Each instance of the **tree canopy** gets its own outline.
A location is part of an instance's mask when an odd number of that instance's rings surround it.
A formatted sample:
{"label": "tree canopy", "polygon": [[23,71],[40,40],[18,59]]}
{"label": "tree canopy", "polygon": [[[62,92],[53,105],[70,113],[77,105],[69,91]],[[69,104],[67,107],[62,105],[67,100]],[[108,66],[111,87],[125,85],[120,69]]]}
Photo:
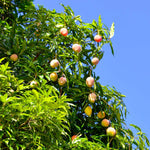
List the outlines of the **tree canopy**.
{"label": "tree canopy", "polygon": [[110,44],[110,52],[114,55],[111,39],[114,35],[114,23],[108,28],[102,21],[101,16],[99,16],[98,21],[94,20],[90,23],[84,23],[80,16],[76,16],[71,7],[62,5],[65,11],[61,13],[54,10],[46,10],[43,6],[35,7],[31,0],[2,0],[0,3],[0,83],[0,148],[5,149],[40,149],[44,150],[51,149],[80,149],[92,149],[97,150],[101,149],[126,150],[136,149],[145,150],[149,148],[149,141],[145,135],[138,126],[131,124],[131,126],[137,130],[137,135],[126,125],[125,118],[126,120],[127,110],[124,101],[125,96],[112,87],[101,85],[99,81],[100,77],[95,74],[95,69],[99,61],[103,58],[105,50],[101,50],[105,44]]}

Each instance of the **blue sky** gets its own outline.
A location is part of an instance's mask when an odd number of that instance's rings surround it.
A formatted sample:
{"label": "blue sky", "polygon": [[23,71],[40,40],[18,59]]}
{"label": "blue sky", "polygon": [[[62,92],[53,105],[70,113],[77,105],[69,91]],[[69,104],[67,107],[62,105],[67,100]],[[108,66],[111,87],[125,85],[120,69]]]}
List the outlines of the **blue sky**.
{"label": "blue sky", "polygon": [[113,21],[115,24],[115,35],[112,40],[115,53],[115,57],[111,55],[111,50],[107,46],[102,49],[105,51],[104,57],[98,65],[95,71],[100,78],[100,84],[114,86],[123,94],[127,97],[123,100],[127,106],[127,109],[129,113],[127,117],[127,124],[135,124],[139,126],[147,135],[150,140],[150,121],[149,117],[150,113],[150,100],[149,96],[150,88],[149,89],[150,81],[150,18],[150,0],[144,0],[140,1],[134,0],[128,0],[124,1],[116,0],[68,0],[35,0],[34,4],[44,5],[44,7],[51,10],[55,8],[57,12],[62,12],[63,10],[62,6],[59,5],[59,3],[63,3],[64,5],[68,5],[72,8],[76,15],[81,15],[82,20],[85,22],[92,22],[93,19],[98,20],[98,16],[101,15],[103,23],[110,27]]}

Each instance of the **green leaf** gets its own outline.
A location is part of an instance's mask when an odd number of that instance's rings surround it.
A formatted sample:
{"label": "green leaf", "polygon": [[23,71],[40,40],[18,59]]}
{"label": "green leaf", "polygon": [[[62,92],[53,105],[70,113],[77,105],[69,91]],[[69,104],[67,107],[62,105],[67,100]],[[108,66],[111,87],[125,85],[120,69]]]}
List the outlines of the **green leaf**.
{"label": "green leaf", "polygon": [[78,61],[79,74],[79,79],[80,79],[82,74],[83,66],[81,61]]}
{"label": "green leaf", "polygon": [[92,24],[96,29],[97,27],[97,23],[94,18]]}
{"label": "green leaf", "polygon": [[95,25],[88,23],[82,23],[85,25],[84,28],[88,28],[91,29],[96,28],[96,25]]}
{"label": "green leaf", "polygon": [[113,22],[110,29],[110,34],[109,38],[112,38],[114,35],[114,31],[115,25],[114,27],[114,22]]}
{"label": "green leaf", "polygon": [[127,131],[132,138],[134,136],[132,131],[129,129]]}
{"label": "green leaf", "polygon": [[32,92],[37,99],[39,98],[39,96],[38,92],[34,89],[32,89]]}
{"label": "green leaf", "polygon": [[76,61],[72,61],[70,62],[66,65],[64,69],[66,70],[70,65],[75,65],[76,63]]}
{"label": "green leaf", "polygon": [[144,137],[148,146],[150,146],[150,143],[148,138],[144,135]]}
{"label": "green leaf", "polygon": [[0,78],[7,78],[7,76],[3,75],[0,74]]}
{"label": "green leaf", "polygon": [[139,143],[137,140],[134,140],[133,143],[135,145],[138,147]]}
{"label": "green leaf", "polygon": [[3,126],[1,124],[0,126],[0,131],[4,130],[3,129]]}
{"label": "green leaf", "polygon": [[5,57],[1,59],[0,58],[0,63],[5,59],[7,59]]}
{"label": "green leaf", "polygon": [[96,87],[96,82],[94,82],[94,90],[96,90],[97,86]]}
{"label": "green leaf", "polygon": [[99,29],[102,29],[102,25],[103,25],[101,17],[101,15],[99,15],[98,24]]}
{"label": "green leaf", "polygon": [[138,130],[138,131],[142,131],[141,130],[137,125],[131,124],[129,125],[131,126]]}
{"label": "green leaf", "polygon": [[103,97],[104,93],[103,95],[103,90],[101,85],[98,81],[98,84],[101,96]]}
{"label": "green leaf", "polygon": [[111,51],[114,56],[114,52],[111,40],[109,43],[110,43]]}
{"label": "green leaf", "polygon": [[102,51],[100,51],[99,54],[98,58],[99,56],[99,60],[101,60],[103,58],[104,52]]}

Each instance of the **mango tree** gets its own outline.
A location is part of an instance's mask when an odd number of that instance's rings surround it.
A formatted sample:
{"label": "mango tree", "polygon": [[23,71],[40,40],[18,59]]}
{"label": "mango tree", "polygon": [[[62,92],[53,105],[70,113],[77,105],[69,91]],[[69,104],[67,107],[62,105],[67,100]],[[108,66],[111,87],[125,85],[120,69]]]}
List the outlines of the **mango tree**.
{"label": "mango tree", "polygon": [[146,136],[137,125],[130,125],[138,130],[136,136],[126,125],[125,120],[127,113],[126,107],[124,101],[125,96],[112,87],[101,85],[99,81],[100,77],[95,73],[95,69],[103,57],[105,49],[101,50],[105,44],[110,45],[110,51],[114,56],[114,52],[111,40],[114,34],[114,23],[108,28],[102,21],[100,15],[98,21],[94,20],[90,23],[84,23],[80,16],[76,16],[70,7],[62,5],[64,8],[64,13],[59,13],[54,10],[48,10],[41,6],[36,9],[31,0],[23,0],[24,4],[17,0],[13,1],[2,0],[0,3],[1,12],[0,19],[0,72],[0,147],[3,149],[98,149],[142,149],[148,149],[149,142]]}

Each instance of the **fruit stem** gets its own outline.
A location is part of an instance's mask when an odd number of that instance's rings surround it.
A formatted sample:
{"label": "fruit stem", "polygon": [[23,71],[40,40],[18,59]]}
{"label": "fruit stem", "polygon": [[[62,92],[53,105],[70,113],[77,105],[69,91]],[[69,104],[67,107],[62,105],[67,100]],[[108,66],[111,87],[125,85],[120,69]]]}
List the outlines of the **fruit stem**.
{"label": "fruit stem", "polygon": [[62,76],[66,78],[65,74],[62,72]]}
{"label": "fruit stem", "polygon": [[114,138],[115,137],[112,137],[109,142],[109,146],[110,145],[112,141]]}
{"label": "fruit stem", "polygon": [[59,62],[59,67],[58,71],[61,72],[61,66]]}
{"label": "fruit stem", "polygon": [[55,54],[55,59],[57,59],[57,50]]}
{"label": "fruit stem", "polygon": [[59,66],[58,73],[62,72],[61,71],[60,64]]}
{"label": "fruit stem", "polygon": [[38,52],[33,60],[33,62],[38,58],[41,53],[41,51],[39,54]]}
{"label": "fruit stem", "polygon": [[23,126],[27,124],[31,121],[31,118],[28,119],[17,128],[19,129]]}
{"label": "fruit stem", "polygon": [[61,97],[62,93],[62,87],[60,87],[60,93],[59,97]]}
{"label": "fruit stem", "polygon": [[80,132],[77,134],[75,135],[80,136]]}
{"label": "fruit stem", "polygon": [[90,66],[89,76],[90,75],[91,77],[92,67],[93,66]]}
{"label": "fruit stem", "polygon": [[35,74],[35,80],[37,77],[37,71]]}
{"label": "fruit stem", "polygon": [[99,36],[99,34],[100,30],[97,30]]}
{"label": "fruit stem", "polygon": [[66,14],[64,14],[64,22],[65,26],[63,27],[66,27],[66,20],[65,22],[66,18]]}
{"label": "fruit stem", "polygon": [[109,140],[109,135],[107,138],[107,146],[108,150],[109,150],[110,145]]}

